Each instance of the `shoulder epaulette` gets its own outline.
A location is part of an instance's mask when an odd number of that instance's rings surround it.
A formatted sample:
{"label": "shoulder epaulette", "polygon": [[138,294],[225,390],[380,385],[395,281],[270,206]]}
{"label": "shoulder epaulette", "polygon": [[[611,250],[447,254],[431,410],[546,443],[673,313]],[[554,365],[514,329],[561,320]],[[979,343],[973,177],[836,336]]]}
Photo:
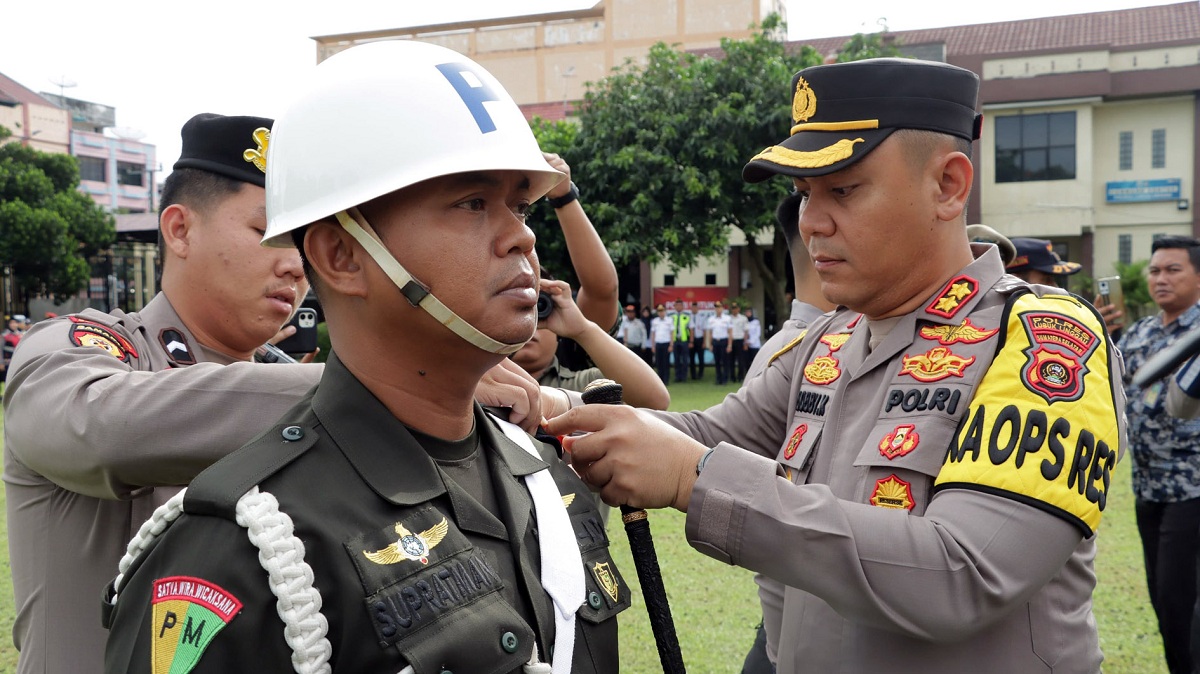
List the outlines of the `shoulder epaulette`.
{"label": "shoulder epaulette", "polygon": [[253,487],[280,470],[313,446],[319,436],[313,428],[295,424],[280,424],[263,433],[249,443],[202,472],[189,486],[184,501],[184,510],[189,513],[216,516],[233,520],[237,501]]}
{"label": "shoulder epaulette", "polygon": [[773,362],[800,344],[806,335],[807,333],[807,329],[803,329],[799,334],[771,356],[768,361],[766,367],[770,367]]}

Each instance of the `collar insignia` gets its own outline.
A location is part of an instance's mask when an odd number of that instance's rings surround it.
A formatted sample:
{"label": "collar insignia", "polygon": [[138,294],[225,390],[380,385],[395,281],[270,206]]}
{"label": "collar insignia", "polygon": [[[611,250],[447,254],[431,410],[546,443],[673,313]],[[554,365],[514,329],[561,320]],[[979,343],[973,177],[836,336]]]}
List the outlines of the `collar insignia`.
{"label": "collar insignia", "polygon": [[619,603],[619,584],[608,562],[598,562],[592,566],[591,570],[597,582],[614,603]]}
{"label": "collar insignia", "polygon": [[257,148],[246,149],[243,154],[244,160],[252,164],[261,171],[265,173],[270,134],[270,130],[264,127],[259,127],[252,134],[252,138],[257,143]]}
{"label": "collar insignia", "polygon": [[949,348],[939,346],[931,349],[926,353],[913,356],[905,355],[900,375],[908,374],[917,380],[925,383],[934,382],[952,376],[962,377],[964,369],[975,361],[975,357],[963,358],[952,353]]}
{"label": "collar insignia", "polygon": [[937,341],[941,344],[947,346],[960,342],[970,344],[981,342],[998,332],[998,328],[989,330],[980,328],[972,324],[969,318],[965,318],[961,325],[937,325],[922,327],[919,332],[922,338]]}
{"label": "collar insignia", "polygon": [[848,340],[853,333],[836,333],[832,334],[825,334],[819,341],[829,346],[830,354],[838,351]]}
{"label": "collar insignia", "polygon": [[893,474],[887,478],[878,480],[870,499],[870,503],[876,506],[895,509],[903,509],[911,511],[915,505],[910,484]]}
{"label": "collar insignia", "polygon": [[152,673],[157,674],[171,672],[188,673],[194,667],[214,638],[241,610],[243,605],[238,599],[222,588],[206,580],[194,577],[174,576],[155,580],[151,598],[153,618],[150,627]]}
{"label": "collar insignia", "polygon": [[564,508],[569,508],[571,504],[572,504],[576,497],[576,493],[571,493],[561,496]]}
{"label": "collar insignia", "polygon": [[954,278],[946,286],[936,299],[926,308],[926,312],[946,318],[952,318],[979,290],[979,282],[964,274]]}
{"label": "collar insignia", "polygon": [[119,360],[128,363],[131,356],[135,358],[139,357],[132,344],[119,334],[100,324],[73,316],[69,319],[74,323],[69,336],[72,343],[77,346],[86,346],[100,348]]}
{"label": "collar insignia", "polygon": [[841,373],[838,360],[831,356],[821,356],[816,358],[804,367],[804,373],[805,379],[814,384],[821,385],[825,385],[837,380]]}
{"label": "collar insignia", "polygon": [[802,440],[808,429],[808,425],[802,423],[796,428],[784,450],[783,455],[785,459],[790,459],[794,457]]}
{"label": "collar insignia", "polygon": [[919,442],[919,435],[915,430],[915,426],[911,424],[901,424],[883,438],[878,445],[881,455],[890,460],[906,455],[915,449]]}
{"label": "collar insignia", "polygon": [[1081,323],[1061,314],[1046,312],[1027,312],[1019,315],[1030,342],[1030,348],[1025,350],[1027,361],[1021,372],[1021,378],[1024,385],[1049,403],[1078,400],[1083,394],[1083,376],[1089,371],[1085,364],[1100,344],[1100,339],[1094,331]]}
{"label": "collar insignia", "polygon": [[399,540],[378,551],[373,552],[363,551],[364,556],[369,560],[377,564],[383,565],[394,564],[404,560],[419,561],[422,565],[427,565],[429,552],[442,541],[448,532],[449,526],[444,516],[441,522],[426,530],[416,534],[411,533],[400,521],[395,524],[395,532],[400,535]]}
{"label": "collar insignia", "polygon": [[805,122],[814,115],[816,111],[817,99],[815,93],[810,87],[806,80],[802,78],[798,78],[792,104],[792,115],[795,122]]}

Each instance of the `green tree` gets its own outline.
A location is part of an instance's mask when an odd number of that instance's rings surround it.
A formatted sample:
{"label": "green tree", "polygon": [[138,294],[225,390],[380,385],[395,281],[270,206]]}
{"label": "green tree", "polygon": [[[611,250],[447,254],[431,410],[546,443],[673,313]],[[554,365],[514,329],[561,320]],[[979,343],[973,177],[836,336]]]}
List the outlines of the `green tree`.
{"label": "green tree", "polygon": [[[537,251],[541,265],[557,278],[570,284],[574,289],[578,289],[578,279],[570,260],[562,230],[559,226],[553,209],[544,200],[536,204],[528,220],[537,237]],[[536,116],[531,123],[532,129],[543,151],[561,155],[570,162],[568,153],[579,130],[578,125],[569,121],[550,121]],[[591,182],[583,181],[585,193],[584,202],[589,210],[592,199]],[[573,177],[578,175],[575,164],[571,164]]]}
{"label": "green tree", "polygon": [[[777,38],[781,25],[777,16],[769,16],[757,34],[746,40],[723,39],[719,58],[696,55],[662,43],[652,46],[644,64],[628,62],[602,81],[590,84],[579,111],[579,127],[571,145],[562,151],[585,194],[589,214],[618,265],[641,258],[655,263],[666,259],[674,269],[692,267],[702,258],[726,255],[730,226],[744,232],[752,261],[766,284],[766,295],[779,315],[788,315],[784,299],[787,250],[773,216],[776,204],[791,188],[786,180],[771,180],[752,185],[741,181],[741,168],[754,153],[776,142],[791,122],[787,85],[795,71],[822,61],[810,46],[791,54]],[[548,209],[539,209],[532,220],[540,233],[553,231],[538,221],[548,216]],[[553,254],[539,243],[539,252],[548,257]],[[539,131],[561,133],[543,126]]]}
{"label": "green tree", "polygon": [[[115,239],[115,221],[86,195],[77,190],[80,178],[76,159],[68,155],[45,153],[14,143],[0,145],[0,264],[11,267],[17,292],[25,298],[41,295],[64,299],[86,288],[90,275],[89,257],[110,246]],[[12,133],[0,127],[0,140]]]}
{"label": "green tree", "polygon": [[880,57],[899,57],[903,56],[899,48],[899,44],[889,39],[886,25],[883,25],[883,30],[879,33],[866,34],[858,33],[848,40],[839,52],[837,62],[847,62]]}

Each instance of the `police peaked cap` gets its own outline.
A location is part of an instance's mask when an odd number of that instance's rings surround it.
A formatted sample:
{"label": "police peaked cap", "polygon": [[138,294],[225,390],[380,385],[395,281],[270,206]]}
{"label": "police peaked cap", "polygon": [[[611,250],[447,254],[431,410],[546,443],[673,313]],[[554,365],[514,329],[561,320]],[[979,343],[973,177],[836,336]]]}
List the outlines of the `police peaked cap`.
{"label": "police peaked cap", "polygon": [[792,125],[789,137],[754,156],[743,170],[743,179],[749,182],[759,182],[777,174],[799,177],[820,176],[844,169],[866,156],[897,129],[915,129],[939,132],[971,141],[979,138],[982,116],[975,112],[979,87],[979,78],[971,71],[944,63],[900,58],[880,58],[852,62],[813,66],[797,73],[792,82]]}
{"label": "police peaked cap", "polygon": [[219,174],[229,178],[265,187],[266,158],[272,119],[248,116],[227,116],[210,113],[201,113],[186,122],[182,129],[182,150],[180,158],[174,165],[174,169],[188,168],[199,169]]}

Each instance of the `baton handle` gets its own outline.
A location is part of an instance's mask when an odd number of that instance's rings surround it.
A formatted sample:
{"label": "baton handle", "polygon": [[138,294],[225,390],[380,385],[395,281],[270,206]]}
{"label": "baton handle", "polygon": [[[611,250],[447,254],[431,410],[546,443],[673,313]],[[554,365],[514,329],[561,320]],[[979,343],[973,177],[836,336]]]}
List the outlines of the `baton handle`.
{"label": "baton handle", "polygon": [[[642,591],[664,674],[686,674],[676,631],[651,534],[647,511],[622,504],[620,508],[632,555]],[[590,383],[581,395],[585,404],[622,404],[622,386],[616,382],[605,378]]]}

